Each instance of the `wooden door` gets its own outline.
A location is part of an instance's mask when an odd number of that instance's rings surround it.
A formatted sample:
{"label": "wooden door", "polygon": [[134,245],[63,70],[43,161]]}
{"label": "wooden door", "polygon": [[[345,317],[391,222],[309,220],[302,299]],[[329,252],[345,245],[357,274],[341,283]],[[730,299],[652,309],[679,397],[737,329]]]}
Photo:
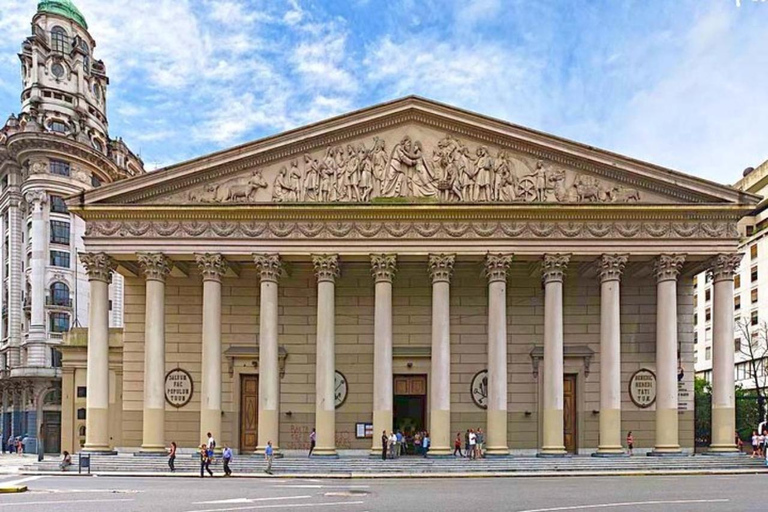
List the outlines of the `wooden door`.
{"label": "wooden door", "polygon": [[393,386],[393,428],[402,431],[407,437],[426,428],[427,382],[427,376],[422,374],[416,375],[401,375],[394,375]]}
{"label": "wooden door", "polygon": [[427,376],[422,374],[417,375],[394,375],[394,395],[421,396],[426,396]]}
{"label": "wooden door", "polygon": [[256,450],[257,445],[258,405],[258,376],[254,375],[241,375],[241,385],[240,390],[241,394],[240,407],[240,453]]}
{"label": "wooden door", "polygon": [[564,375],[563,390],[564,388],[564,406],[563,410],[564,418],[564,442],[566,451],[570,453],[577,453],[577,409],[576,374]]}

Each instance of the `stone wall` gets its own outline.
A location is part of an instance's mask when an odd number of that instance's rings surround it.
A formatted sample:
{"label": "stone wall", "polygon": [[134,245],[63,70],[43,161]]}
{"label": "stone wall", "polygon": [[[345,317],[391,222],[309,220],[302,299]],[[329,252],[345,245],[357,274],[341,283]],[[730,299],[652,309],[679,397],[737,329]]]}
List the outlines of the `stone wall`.
{"label": "stone wall", "polygon": [[[280,279],[279,344],[288,352],[281,387],[280,446],[285,449],[306,449],[314,418],[315,368],[316,281],[309,263],[292,263],[289,276]],[[370,439],[354,439],[355,423],[372,421],[373,377],[373,285],[368,262],[342,262],[342,274],[336,288],[336,367],[349,381],[349,395],[337,412],[337,449],[370,449]],[[534,451],[540,439],[539,380],[534,376],[530,353],[536,346],[543,346],[544,295],[538,274],[530,263],[515,263],[509,273],[507,304],[508,318],[509,446],[515,451]],[[457,261],[451,288],[451,377],[452,427],[453,432],[485,426],[485,413],[472,402],[469,385],[474,375],[486,367],[487,286],[480,261]],[[168,277],[166,289],[166,370],[180,367],[190,372],[196,385],[191,403],[180,409],[166,408],[166,438],[188,448],[200,443],[199,427],[202,288],[199,274],[184,278]],[[566,278],[564,293],[564,334],[566,346],[587,346],[595,352],[587,377],[583,358],[565,358],[565,373],[577,373],[578,445],[583,451],[593,451],[598,443],[599,366],[600,278],[577,274],[576,265]],[[650,274],[625,280],[622,286],[622,433],[633,430],[638,448],[653,447],[655,431],[653,407],[642,410],[633,405],[628,394],[629,377],[640,367],[655,369],[655,280]],[[133,447],[141,446],[143,386],[144,286],[142,278],[125,278],[125,308],[123,424],[123,445]],[[394,346],[430,347],[431,285],[425,262],[400,262],[393,289]],[[248,266],[236,277],[222,279],[222,351],[234,346],[258,345],[259,288],[257,272]],[[256,372],[249,358],[230,360],[222,357],[223,431],[219,444],[239,445],[239,374]],[[687,380],[693,378],[692,305],[690,277],[683,277],[679,294],[680,339]],[[428,358],[404,358],[395,360],[395,373],[429,373]],[[680,443],[689,449],[693,446],[693,410],[681,414]]]}

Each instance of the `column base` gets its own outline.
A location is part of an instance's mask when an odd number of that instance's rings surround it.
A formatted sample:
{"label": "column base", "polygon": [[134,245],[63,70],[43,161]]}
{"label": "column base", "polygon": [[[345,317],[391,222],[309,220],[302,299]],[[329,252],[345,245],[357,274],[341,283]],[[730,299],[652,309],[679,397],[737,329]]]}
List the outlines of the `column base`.
{"label": "column base", "polygon": [[500,447],[490,447],[486,448],[485,455],[488,457],[505,457],[510,456],[509,448],[505,446]]}
{"label": "column base", "polygon": [[339,456],[335,449],[336,448],[320,448],[316,447],[313,452],[310,458],[339,458]]}
{"label": "column base", "polygon": [[647,453],[647,456],[654,457],[686,457],[689,456],[681,451],[680,447],[658,447]]}
{"label": "column base", "polygon": [[161,450],[146,450],[142,447],[139,452],[134,452],[133,455],[140,457],[164,457],[168,456],[168,452],[165,449]]}
{"label": "column base", "polygon": [[745,453],[740,451],[734,446],[711,445],[707,451],[700,453],[700,455],[711,456],[738,457],[747,455]]}
{"label": "column base", "polygon": [[84,446],[80,451],[80,453],[85,453],[93,455],[117,455],[117,451],[110,447],[100,447],[90,446],[92,447]]}
{"label": "column base", "polygon": [[605,458],[614,458],[629,457],[629,454],[623,450],[617,451],[602,451],[601,452],[599,448],[598,451],[591,454],[592,457]]}
{"label": "column base", "polygon": [[567,458],[571,457],[571,454],[563,450],[562,452],[556,451],[542,451],[537,453],[535,457],[542,458]]}
{"label": "column base", "polygon": [[434,447],[436,448],[429,447],[427,454],[427,457],[438,458],[447,457],[453,457],[453,449],[446,447]]}

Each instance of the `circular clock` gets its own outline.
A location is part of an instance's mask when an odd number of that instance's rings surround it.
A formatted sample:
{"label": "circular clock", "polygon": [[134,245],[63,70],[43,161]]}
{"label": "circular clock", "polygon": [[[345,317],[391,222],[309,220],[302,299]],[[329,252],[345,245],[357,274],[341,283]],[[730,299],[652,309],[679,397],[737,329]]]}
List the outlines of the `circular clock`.
{"label": "circular clock", "polygon": [[479,407],[483,409],[487,409],[488,385],[488,373],[487,368],[476,373],[472,379],[470,391],[473,402]]}
{"label": "circular clock", "polygon": [[348,382],[345,376],[339,371],[335,371],[334,389],[335,409],[341,407],[345,401],[347,397],[348,391]]}

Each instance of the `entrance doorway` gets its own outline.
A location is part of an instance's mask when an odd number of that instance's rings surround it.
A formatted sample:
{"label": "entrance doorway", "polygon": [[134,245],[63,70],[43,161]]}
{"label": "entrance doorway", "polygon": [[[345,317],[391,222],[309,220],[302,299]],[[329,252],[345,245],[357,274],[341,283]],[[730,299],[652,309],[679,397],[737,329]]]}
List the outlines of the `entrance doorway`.
{"label": "entrance doorway", "polygon": [[[393,404],[393,428],[402,432],[408,439],[412,439],[413,433],[426,430],[427,383],[427,376],[423,374],[394,375],[393,387],[394,391]],[[409,445],[409,453],[413,447]]]}
{"label": "entrance doorway", "polygon": [[61,413],[58,411],[44,411],[43,414],[43,431],[42,433],[45,453],[60,453],[61,445]]}
{"label": "entrance doorway", "polygon": [[254,375],[241,375],[240,390],[241,394],[240,405],[240,453],[251,452],[255,450],[257,446],[258,406],[258,376]]}
{"label": "entrance doorway", "polygon": [[566,451],[570,453],[577,453],[578,448],[577,443],[577,387],[577,375],[573,374],[566,374],[563,381],[564,399],[563,405],[564,423],[564,442]]}

